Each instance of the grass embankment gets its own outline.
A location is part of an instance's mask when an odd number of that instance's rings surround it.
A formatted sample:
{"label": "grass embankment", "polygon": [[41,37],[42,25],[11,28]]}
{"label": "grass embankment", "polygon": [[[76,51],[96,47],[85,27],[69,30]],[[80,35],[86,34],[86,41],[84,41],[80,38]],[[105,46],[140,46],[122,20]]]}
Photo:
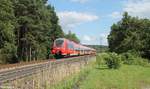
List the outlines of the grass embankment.
{"label": "grass embankment", "polygon": [[150,68],[146,67],[139,66],[133,65],[123,65],[121,68],[116,70],[112,69],[108,69],[105,67],[100,67],[102,68],[93,67],[91,71],[87,77],[86,80],[81,83],[80,88],[81,89],[149,89],[150,87]]}
{"label": "grass embankment", "polygon": [[149,89],[150,87],[150,68],[148,67],[144,67],[136,65],[122,65],[122,67],[121,68],[116,70],[114,69],[109,69],[106,67],[105,66],[101,67],[96,67],[96,65],[93,66],[89,65],[91,66],[81,71],[82,72],[78,74],[73,76],[62,82],[48,89]]}
{"label": "grass embankment", "polygon": [[[112,53],[108,53],[110,54],[102,54],[99,56],[97,56],[97,58],[96,62],[92,63],[79,73],[79,74],[72,76],[69,78],[56,85],[52,88],[49,89],[150,89],[150,70],[149,63],[143,59],[138,57],[128,57],[123,60],[122,56]],[[125,64],[122,64],[123,63]]]}

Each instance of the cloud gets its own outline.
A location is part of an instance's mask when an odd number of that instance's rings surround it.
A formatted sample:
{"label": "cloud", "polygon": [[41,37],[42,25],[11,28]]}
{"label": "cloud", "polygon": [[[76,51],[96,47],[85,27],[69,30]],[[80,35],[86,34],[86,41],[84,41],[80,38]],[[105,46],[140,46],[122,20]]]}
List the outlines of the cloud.
{"label": "cloud", "polygon": [[92,41],[93,40],[92,37],[88,36],[89,35],[84,35],[83,38],[84,41]]}
{"label": "cloud", "polygon": [[83,35],[80,39],[81,39],[81,43],[89,45],[94,45],[92,44],[97,45],[108,45],[108,43],[107,39],[108,33],[102,33],[96,36]]}
{"label": "cloud", "polygon": [[123,11],[124,12],[128,12],[129,14],[129,15],[137,17],[135,16],[137,16],[141,18],[150,18],[150,0],[128,0],[123,3],[123,8],[122,12],[116,11],[115,11],[108,16],[114,19],[118,19],[122,18]]}
{"label": "cloud", "polygon": [[84,3],[90,0],[70,0],[73,2]]}
{"label": "cloud", "polygon": [[83,35],[83,37],[82,35],[80,39],[82,44],[90,45],[93,44],[98,44],[97,41],[97,37],[88,35]]}
{"label": "cloud", "polygon": [[114,19],[118,19],[122,18],[122,13],[116,11],[114,12],[110,15],[109,16]]}
{"label": "cloud", "polygon": [[108,45],[108,41],[107,38],[109,34],[110,33],[101,33],[99,39],[101,45]]}
{"label": "cloud", "polygon": [[84,23],[89,22],[95,21],[95,20],[99,19],[99,17],[95,15],[84,13],[73,11],[65,11],[61,12],[58,12],[58,16],[60,20],[60,24],[64,30],[68,29],[67,30],[77,26]]}
{"label": "cloud", "polygon": [[123,11],[127,11],[130,15],[135,16],[142,17],[143,18],[147,17],[145,18],[150,18],[150,0],[130,0],[125,3]]}

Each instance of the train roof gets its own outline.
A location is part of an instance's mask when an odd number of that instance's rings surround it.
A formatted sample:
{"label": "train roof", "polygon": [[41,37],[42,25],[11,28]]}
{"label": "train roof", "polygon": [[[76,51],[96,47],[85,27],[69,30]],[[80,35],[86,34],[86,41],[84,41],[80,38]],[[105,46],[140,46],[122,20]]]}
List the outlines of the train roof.
{"label": "train roof", "polygon": [[65,40],[65,38],[58,38],[55,40]]}

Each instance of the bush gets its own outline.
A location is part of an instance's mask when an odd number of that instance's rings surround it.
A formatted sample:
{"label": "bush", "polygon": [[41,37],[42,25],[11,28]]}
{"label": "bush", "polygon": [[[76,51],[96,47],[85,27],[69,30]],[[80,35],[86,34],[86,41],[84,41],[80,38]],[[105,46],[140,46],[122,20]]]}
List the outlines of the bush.
{"label": "bush", "polygon": [[120,67],[121,65],[121,59],[120,55],[119,55],[115,53],[103,53],[96,56],[96,62],[99,66],[105,64],[109,67],[108,68],[112,69],[116,69]]}
{"label": "bush", "polygon": [[148,59],[140,58],[142,57],[137,57],[135,61],[134,62],[135,65],[148,66],[149,62],[148,63]]}
{"label": "bush", "polygon": [[107,53],[102,53],[98,55],[96,55],[96,62],[99,66],[105,64],[105,58],[106,60],[109,56],[109,54]]}
{"label": "bush", "polygon": [[119,55],[115,53],[109,53],[109,58],[108,56],[105,60],[108,67],[108,68],[112,69],[116,69],[120,68],[121,64],[121,59],[120,55]]}
{"label": "bush", "polygon": [[129,52],[125,52],[127,53],[124,53],[120,56],[122,56],[122,60],[124,64],[133,65],[138,65],[147,66],[148,64],[148,60],[143,58],[138,55],[134,54],[136,53]]}
{"label": "bush", "polygon": [[129,65],[133,64],[133,63],[135,60],[135,55],[131,54],[133,53],[126,52],[128,53],[123,53],[122,56],[122,60],[124,64],[129,64]]}

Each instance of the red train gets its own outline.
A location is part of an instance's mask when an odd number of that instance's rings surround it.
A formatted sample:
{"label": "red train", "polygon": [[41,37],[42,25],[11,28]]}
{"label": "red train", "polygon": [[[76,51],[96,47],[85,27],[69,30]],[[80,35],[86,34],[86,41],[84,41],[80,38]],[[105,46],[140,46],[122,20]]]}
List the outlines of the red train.
{"label": "red train", "polygon": [[87,47],[80,44],[78,44],[74,42],[64,38],[59,38],[55,40],[53,46],[52,51],[51,49],[51,53],[58,57],[70,56],[75,55],[82,55],[95,54],[96,52],[96,50],[92,48]]}

